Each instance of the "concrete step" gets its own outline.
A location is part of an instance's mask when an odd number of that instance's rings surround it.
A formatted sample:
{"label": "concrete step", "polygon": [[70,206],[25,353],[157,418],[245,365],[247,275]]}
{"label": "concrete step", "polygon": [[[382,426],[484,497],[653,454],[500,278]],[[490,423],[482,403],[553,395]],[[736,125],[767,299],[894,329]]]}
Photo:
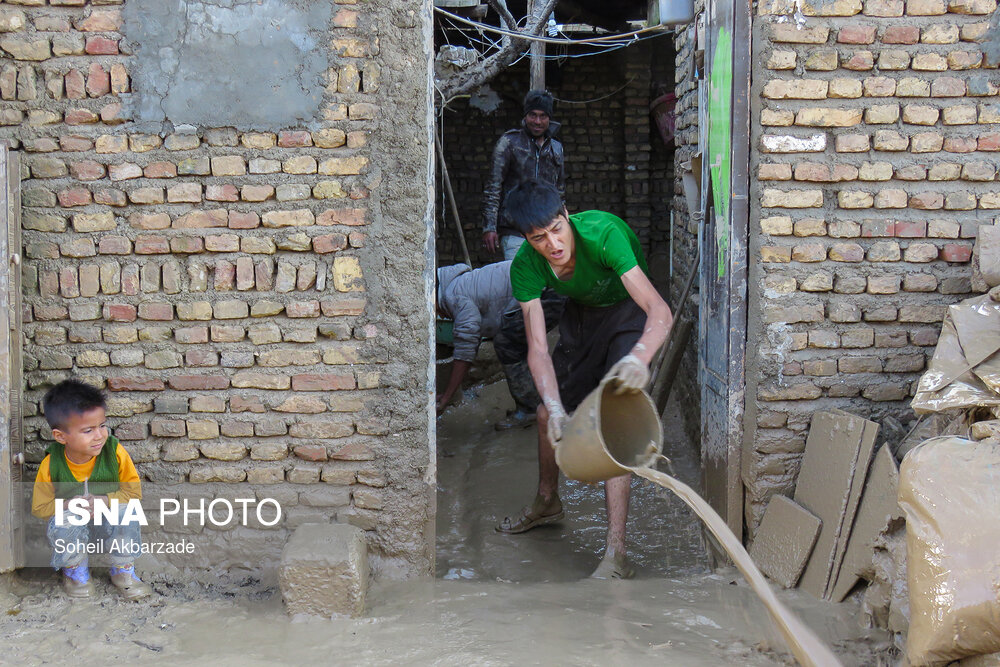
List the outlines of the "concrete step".
{"label": "concrete step", "polygon": [[360,616],[364,611],[369,575],[369,569],[364,531],[348,524],[303,524],[296,529],[283,550],[278,570],[279,583],[287,611],[291,615],[303,614],[327,618],[338,616]]}

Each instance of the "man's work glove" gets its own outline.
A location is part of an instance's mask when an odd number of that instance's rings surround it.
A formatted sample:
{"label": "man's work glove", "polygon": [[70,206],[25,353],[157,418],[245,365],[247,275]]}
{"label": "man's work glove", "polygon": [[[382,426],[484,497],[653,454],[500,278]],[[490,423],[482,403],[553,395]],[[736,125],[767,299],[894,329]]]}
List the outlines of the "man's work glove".
{"label": "man's work glove", "polygon": [[554,400],[549,400],[544,403],[548,411],[547,434],[551,445],[554,448],[563,435],[563,429],[568,419],[568,417],[561,403]]}
{"label": "man's work glove", "polygon": [[639,392],[643,390],[648,382],[650,375],[648,367],[638,358],[632,354],[628,354],[619,360],[608,372],[605,379],[614,381],[618,384],[615,394]]}

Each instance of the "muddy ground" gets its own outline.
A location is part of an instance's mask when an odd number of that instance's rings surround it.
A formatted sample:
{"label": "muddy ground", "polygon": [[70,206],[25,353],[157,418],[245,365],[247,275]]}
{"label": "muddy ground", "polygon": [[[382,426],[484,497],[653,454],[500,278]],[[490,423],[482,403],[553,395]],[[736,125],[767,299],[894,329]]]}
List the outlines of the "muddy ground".
{"label": "muddy ground", "polygon": [[[98,573],[98,597],[73,603],[61,596],[55,574],[37,568],[6,576],[0,589],[0,663],[26,665],[60,663],[227,664],[490,665],[572,664],[577,665],[780,665],[792,663],[759,602],[735,571],[709,572],[694,518],[679,501],[645,483],[635,482],[630,520],[630,549],[638,577],[630,582],[586,579],[597,563],[604,538],[603,497],[597,487],[564,482],[562,493],[568,516],[562,524],[511,537],[493,532],[493,524],[531,499],[535,481],[533,430],[496,434],[491,425],[506,410],[506,388],[499,384],[479,388],[439,419],[438,574],[434,581],[380,582],[371,590],[365,619],[287,619],[276,587],[249,574],[233,573],[207,585],[153,579],[156,595],[148,601],[127,604],[113,595],[105,575]],[[859,605],[822,603],[793,591],[778,594],[850,665],[883,665],[884,639],[861,629]],[[695,451],[679,438],[668,445],[676,474],[687,483],[698,483]],[[667,434],[682,434],[675,407],[668,407]]]}

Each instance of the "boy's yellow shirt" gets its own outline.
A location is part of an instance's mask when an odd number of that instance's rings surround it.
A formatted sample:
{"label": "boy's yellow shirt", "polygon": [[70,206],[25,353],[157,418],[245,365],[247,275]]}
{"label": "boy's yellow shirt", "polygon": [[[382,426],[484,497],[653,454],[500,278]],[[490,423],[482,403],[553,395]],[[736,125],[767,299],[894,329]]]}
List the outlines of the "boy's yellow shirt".
{"label": "boy's yellow shirt", "polygon": [[[51,455],[46,455],[39,467],[33,488],[32,507],[32,515],[46,520],[55,514],[55,493],[49,468]],[[110,499],[118,499],[121,504],[131,499],[141,499],[140,476],[130,456],[119,442],[116,451],[120,486],[119,491],[107,494]],[[66,463],[75,479],[81,482],[89,478],[95,466],[97,456],[82,464],[75,464],[67,458]]]}

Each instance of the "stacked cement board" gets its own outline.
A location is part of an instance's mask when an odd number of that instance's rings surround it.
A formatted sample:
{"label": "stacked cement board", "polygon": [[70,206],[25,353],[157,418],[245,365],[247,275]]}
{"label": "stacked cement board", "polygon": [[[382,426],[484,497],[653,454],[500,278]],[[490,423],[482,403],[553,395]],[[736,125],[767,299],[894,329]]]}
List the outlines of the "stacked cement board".
{"label": "stacked cement board", "polygon": [[[798,586],[816,597],[840,601],[847,595],[870,562],[872,543],[891,517],[897,515],[895,499],[897,474],[896,464],[890,450],[886,449],[873,457],[879,425],[841,410],[831,410],[814,414],[794,498],[774,497],[768,507],[750,551],[757,564],[773,580],[786,587]],[[874,457],[879,462],[871,466]]]}

